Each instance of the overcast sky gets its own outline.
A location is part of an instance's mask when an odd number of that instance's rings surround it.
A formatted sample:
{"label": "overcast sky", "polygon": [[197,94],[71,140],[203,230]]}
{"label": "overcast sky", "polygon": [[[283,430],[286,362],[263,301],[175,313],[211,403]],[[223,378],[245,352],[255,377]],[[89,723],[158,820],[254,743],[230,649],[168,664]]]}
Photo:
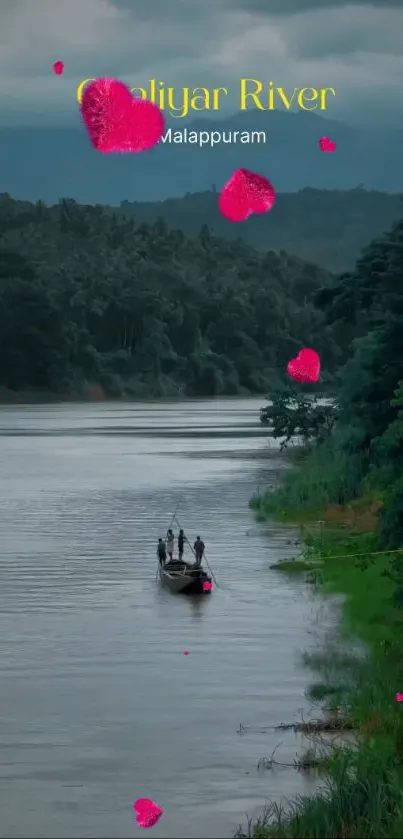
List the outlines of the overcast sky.
{"label": "overcast sky", "polygon": [[[0,0],[0,125],[79,125],[76,87],[86,77],[114,76],[133,86],[144,86],[148,79],[155,78],[178,88],[186,86],[226,87],[235,94],[227,99],[227,106],[235,111],[239,77],[248,77],[269,81],[292,91],[295,86],[334,87],[338,93],[337,99],[329,99],[328,116],[352,122],[403,126],[403,0],[358,1],[354,4],[329,0]],[[65,62],[64,76],[52,74],[52,65],[57,59]]]}

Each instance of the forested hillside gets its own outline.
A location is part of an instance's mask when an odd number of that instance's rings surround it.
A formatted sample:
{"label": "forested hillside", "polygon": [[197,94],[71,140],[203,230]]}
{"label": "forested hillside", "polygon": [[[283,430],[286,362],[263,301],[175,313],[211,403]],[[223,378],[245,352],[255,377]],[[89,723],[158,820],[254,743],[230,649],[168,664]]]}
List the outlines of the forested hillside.
{"label": "forested hillside", "polygon": [[217,204],[217,194],[213,191],[195,194],[188,194],[182,198],[174,198],[156,203],[121,203],[121,211],[141,221],[153,222],[158,217],[162,217],[170,228],[178,228],[191,235],[197,235],[202,225],[208,223],[215,234],[232,240],[241,235],[244,240],[258,249],[286,250],[287,252],[336,272],[351,269],[364,246],[373,238],[381,234],[400,218],[403,208],[401,196],[360,189],[345,191],[319,190],[307,188],[297,193],[278,194],[274,211],[268,215],[252,217],[240,226],[226,221],[219,212]]}
{"label": "forested hillside", "polygon": [[36,389],[63,395],[87,395],[93,385],[100,386],[108,396],[196,395],[264,392],[284,377],[287,362],[304,344],[313,345],[322,356],[325,371],[333,371],[338,352],[319,309],[312,302],[314,293],[332,279],[325,271],[282,253],[256,251],[240,240],[230,241],[212,236],[206,227],[193,239],[186,238],[182,232],[168,230],[162,221],[138,226],[134,221],[98,206],[80,206],[64,199],[55,207],[16,201],[4,194],[0,199],[0,384],[14,393]]}

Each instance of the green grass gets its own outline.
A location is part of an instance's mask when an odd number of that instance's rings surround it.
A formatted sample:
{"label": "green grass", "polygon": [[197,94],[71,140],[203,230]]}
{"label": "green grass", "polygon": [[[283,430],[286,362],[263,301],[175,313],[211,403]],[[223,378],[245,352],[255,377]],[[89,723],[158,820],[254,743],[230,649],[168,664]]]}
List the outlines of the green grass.
{"label": "green grass", "polygon": [[278,561],[270,566],[271,568],[282,572],[293,573],[299,573],[308,571],[312,569],[312,567],[316,567],[309,563],[304,560],[292,559],[286,559]]}
{"label": "green grass", "polygon": [[320,535],[307,535],[309,557],[316,553],[322,562],[318,575],[324,592],[329,594],[338,593],[348,595],[342,611],[342,628],[346,634],[356,634],[368,643],[379,644],[384,640],[393,641],[395,637],[395,615],[391,605],[393,586],[391,582],[385,575],[390,561],[390,554],[378,554],[375,533],[347,535],[342,531],[338,534],[334,530],[328,534],[325,526]]}
{"label": "green grass", "polygon": [[[273,515],[283,520],[306,522],[303,530],[304,554],[294,562],[284,563],[284,570],[290,571],[296,562],[304,570],[315,560],[321,563],[315,570],[316,581],[324,594],[344,594],[341,610],[341,639],[359,639],[365,644],[362,652],[342,653],[326,650],[305,656],[306,664],[321,675],[321,681],[312,685],[309,692],[312,699],[328,706],[344,707],[358,735],[358,746],[335,750],[331,757],[325,782],[316,795],[298,798],[282,807],[270,804],[257,822],[250,822],[246,831],[240,829],[237,836],[264,839],[268,837],[342,839],[367,839],[403,836],[403,708],[395,699],[395,693],[403,690],[403,612],[393,605],[393,583],[386,574],[392,554],[377,554],[377,535],[373,532],[354,532],[345,527],[330,525],[313,526],[312,522],[322,520],[324,506],[335,503],[335,496],[344,504],[342,480],[332,455],[323,453],[310,458],[300,472],[290,470],[283,485],[276,493],[253,502],[262,517]],[[357,501],[357,509],[366,506]]]}
{"label": "green grass", "polygon": [[332,503],[343,504],[355,496],[363,473],[361,460],[358,456],[341,452],[337,447],[335,441],[332,439],[325,444],[309,452],[305,457],[300,453],[299,458],[300,468],[291,469],[287,472],[281,485],[276,492],[253,497],[251,506],[261,518],[272,516],[284,521],[298,521],[302,511],[305,518],[313,519],[321,509]]}
{"label": "green grass", "polygon": [[334,706],[339,707],[343,696],[349,691],[349,685],[345,684],[336,684],[322,683],[323,682],[310,685],[307,694],[309,698],[312,702],[324,702],[326,699],[326,704],[331,710]]}
{"label": "green grass", "polygon": [[386,753],[376,753],[367,747],[355,753],[342,750],[333,757],[327,778],[322,787],[321,792],[314,796],[300,796],[286,809],[273,805],[264,812],[259,823],[251,824],[246,832],[242,830],[237,833],[238,838],[251,836],[255,839],[265,839],[269,837],[285,837],[293,839],[357,839],[395,837],[402,837],[403,820],[400,809],[402,797],[399,778],[392,772],[385,771]]}
{"label": "green grass", "polygon": [[321,567],[321,563],[319,562],[315,563],[306,559],[295,558],[297,559],[282,559],[270,566],[272,569],[293,574],[315,571]]}

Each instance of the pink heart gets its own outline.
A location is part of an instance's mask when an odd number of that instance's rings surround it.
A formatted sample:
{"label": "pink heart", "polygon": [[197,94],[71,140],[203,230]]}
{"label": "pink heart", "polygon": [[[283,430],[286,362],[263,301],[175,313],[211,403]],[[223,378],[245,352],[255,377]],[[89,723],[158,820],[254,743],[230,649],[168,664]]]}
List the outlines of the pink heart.
{"label": "pink heart", "polygon": [[163,810],[154,802],[150,799],[144,798],[139,798],[133,805],[134,812],[136,813],[136,819],[139,826],[145,828],[154,826],[158,821],[163,813]]}
{"label": "pink heart", "polygon": [[396,695],[396,701],[399,702],[403,702],[403,693],[397,692]]}
{"label": "pink heart", "polygon": [[212,583],[208,581],[204,581],[202,585],[203,592],[206,592],[211,590],[212,588]]}
{"label": "pink heart", "polygon": [[309,348],[305,348],[300,351],[295,359],[290,360],[287,366],[287,372],[295,381],[303,383],[312,383],[318,381],[320,372],[320,359],[318,354],[313,350]]}
{"label": "pink heart", "polygon": [[188,650],[184,650],[183,655],[187,656],[189,655],[189,651]]}
{"label": "pink heart", "polygon": [[163,115],[160,109],[151,102],[134,97],[127,86],[123,82],[108,78],[96,79],[86,87],[83,94],[81,105],[81,114],[91,142],[94,148],[104,153],[120,152],[122,153],[146,151],[158,143],[163,133],[165,124]]}
{"label": "pink heart", "polygon": [[276,196],[275,191],[270,181],[263,176],[244,169],[238,169],[233,174],[221,191],[218,204],[221,212],[229,221],[236,222],[245,221],[252,213],[260,214],[269,211],[274,205]]}
{"label": "pink heart", "polygon": [[63,73],[64,69],[64,62],[60,61],[58,61],[53,64],[53,70],[55,74],[60,75]]}
{"label": "pink heart", "polygon": [[319,141],[319,145],[322,152],[334,152],[336,148],[336,143],[328,138],[329,137],[322,137]]}

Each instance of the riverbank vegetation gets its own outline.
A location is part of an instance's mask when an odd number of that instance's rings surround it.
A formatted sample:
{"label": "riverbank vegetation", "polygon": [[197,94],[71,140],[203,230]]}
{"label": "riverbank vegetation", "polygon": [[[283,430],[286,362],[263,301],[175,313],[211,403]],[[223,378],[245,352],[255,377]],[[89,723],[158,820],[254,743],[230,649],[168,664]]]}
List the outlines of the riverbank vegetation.
{"label": "riverbank vegetation", "polygon": [[288,361],[305,345],[313,344],[322,357],[328,376],[336,369],[340,349],[313,297],[320,287],[327,288],[333,279],[327,272],[284,253],[257,251],[239,239],[230,241],[215,237],[206,227],[192,239],[177,230],[169,231],[163,221],[139,224],[100,206],[82,206],[64,199],[55,207],[16,201],[4,194],[0,199],[0,383],[4,400],[15,401],[25,392],[41,394],[48,402],[52,393],[64,398],[131,398],[251,394],[264,392],[283,379]]}
{"label": "riverbank vegetation", "polygon": [[[398,700],[403,699],[403,493],[403,363],[401,350],[403,329],[403,221],[365,251],[353,271],[338,278],[332,286],[317,294],[329,327],[341,335],[346,360],[337,375],[334,421],[328,429],[322,424],[319,435],[309,434],[302,459],[290,470],[278,492],[252,500],[260,515],[299,521],[302,525],[303,553],[298,562],[317,563],[311,579],[327,593],[343,593],[341,635],[350,640],[351,654],[343,657],[337,668],[335,654],[325,650],[308,662],[322,674],[323,684],[315,685],[324,702],[343,709],[357,734],[357,744],[333,752],[324,783],[316,795],[300,798],[285,809],[270,806],[258,823],[249,825],[249,833],[255,837],[346,837],[400,837],[403,833],[403,707]],[[354,643],[359,638],[365,649]]]}

